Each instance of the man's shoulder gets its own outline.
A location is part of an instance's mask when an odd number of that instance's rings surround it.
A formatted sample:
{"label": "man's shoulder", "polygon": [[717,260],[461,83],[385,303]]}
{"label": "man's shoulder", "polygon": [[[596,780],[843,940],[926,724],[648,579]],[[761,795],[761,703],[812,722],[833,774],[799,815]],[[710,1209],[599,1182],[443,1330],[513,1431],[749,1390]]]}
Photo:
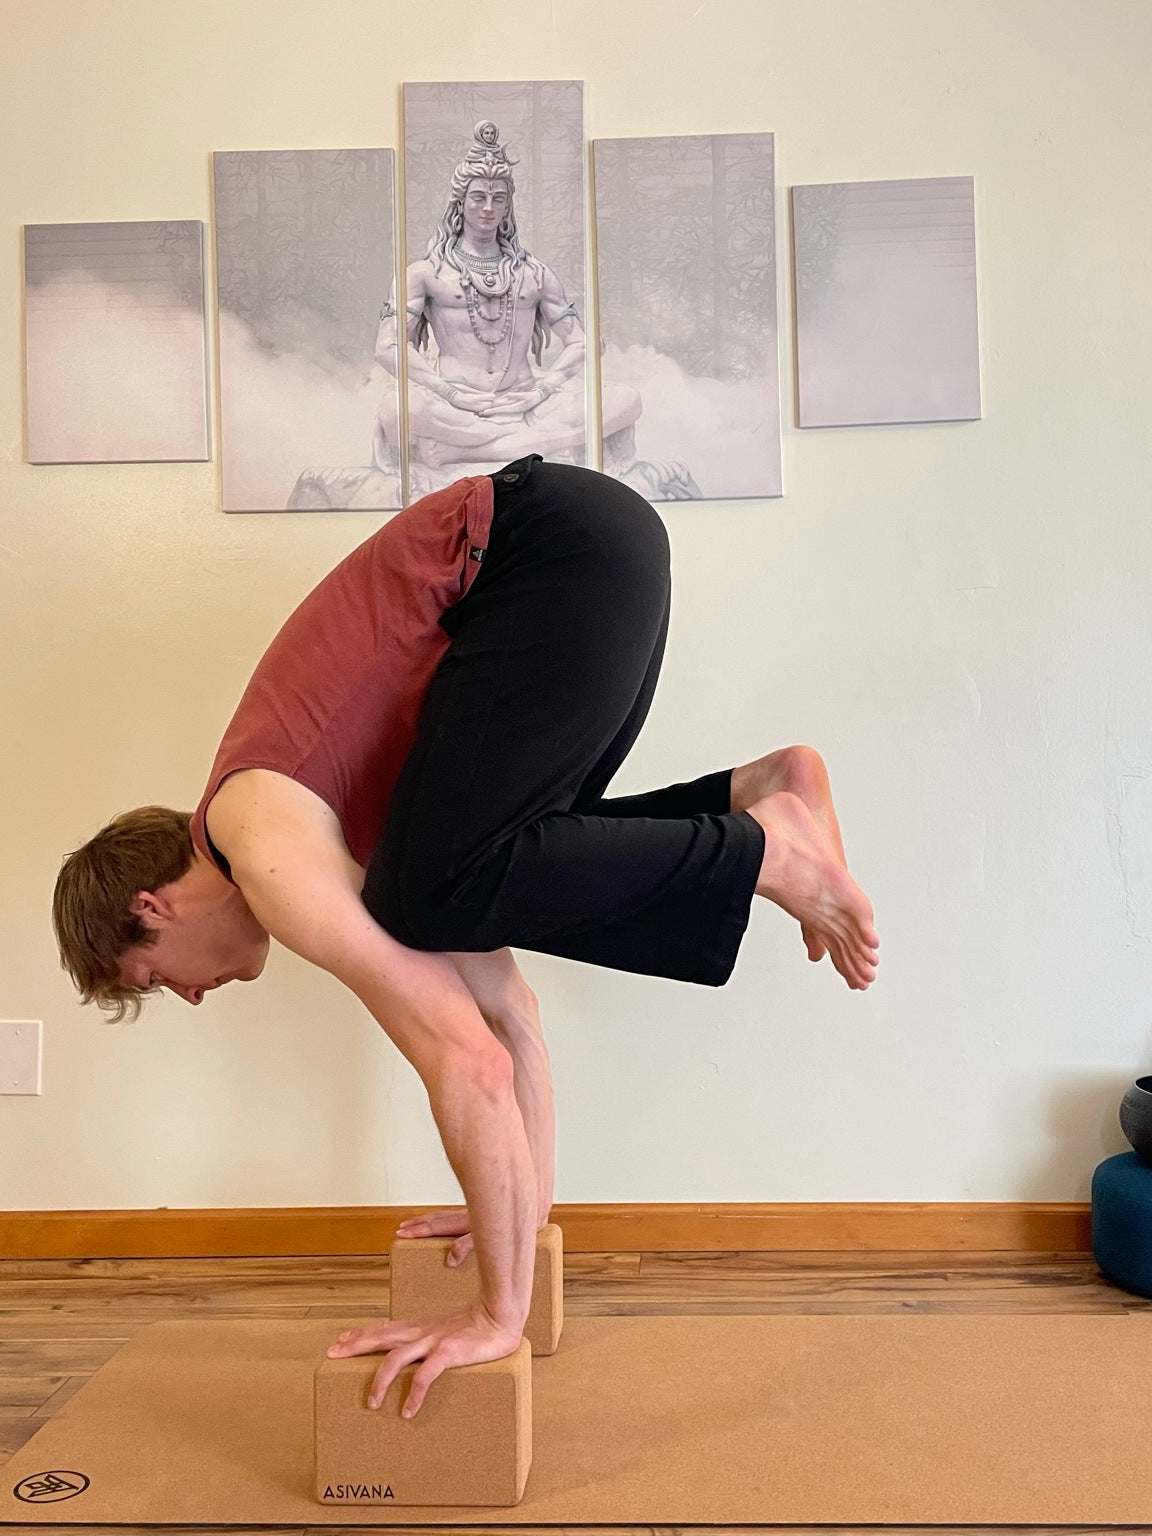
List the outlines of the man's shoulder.
{"label": "man's shoulder", "polygon": [[245,870],[287,856],[307,860],[311,854],[329,864],[334,853],[352,861],[337,814],[318,794],[287,774],[264,768],[246,768],[229,775],[217,790],[205,811],[205,824],[214,845],[228,861],[237,883],[243,886]]}

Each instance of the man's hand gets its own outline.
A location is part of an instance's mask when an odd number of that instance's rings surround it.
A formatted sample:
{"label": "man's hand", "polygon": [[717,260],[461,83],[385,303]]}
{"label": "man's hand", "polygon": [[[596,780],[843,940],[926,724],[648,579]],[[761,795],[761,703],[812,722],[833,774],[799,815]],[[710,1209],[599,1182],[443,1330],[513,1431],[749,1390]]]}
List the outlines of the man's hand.
{"label": "man's hand", "polygon": [[425,1217],[407,1219],[398,1226],[396,1236],[407,1238],[453,1236],[458,1238],[449,1251],[446,1261],[449,1266],[457,1267],[473,1249],[469,1212],[465,1208],[460,1210],[448,1210],[431,1213]]}
{"label": "man's hand", "polygon": [[[414,1238],[452,1236],[457,1238],[446,1256],[446,1264],[450,1267],[458,1267],[473,1250],[473,1240],[470,1228],[470,1217],[466,1208],[461,1210],[448,1210],[431,1213],[419,1218],[409,1218],[398,1225],[396,1233],[397,1237]],[[551,1213],[549,1209],[538,1220],[538,1230],[549,1223]]]}
{"label": "man's hand", "polygon": [[369,1407],[378,1409],[393,1381],[406,1366],[419,1359],[425,1362],[416,1369],[401,1412],[403,1417],[412,1418],[420,1409],[430,1385],[445,1369],[498,1360],[516,1351],[523,1335],[500,1326],[479,1302],[465,1311],[406,1321],[383,1322],[371,1327],[346,1331],[327,1352],[329,1357],[346,1357],[387,1351],[387,1358],[375,1374],[369,1394]]}

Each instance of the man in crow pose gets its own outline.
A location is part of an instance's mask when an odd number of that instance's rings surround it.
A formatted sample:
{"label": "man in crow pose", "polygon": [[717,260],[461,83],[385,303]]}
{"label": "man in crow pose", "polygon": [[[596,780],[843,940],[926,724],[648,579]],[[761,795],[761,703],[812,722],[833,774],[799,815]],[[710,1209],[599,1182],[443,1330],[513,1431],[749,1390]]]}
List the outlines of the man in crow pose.
{"label": "man in crow pose", "polygon": [[262,657],[226,730],[201,800],[192,815],[153,806],[121,814],[62,863],[52,911],[62,958],[83,998],[123,1014],[164,986],[196,1005],[211,988],[260,975],[272,937],[341,980],[355,993],[420,1075],[467,1208],[403,1224],[402,1235],[453,1234],[457,1262],[475,1244],[481,1295],[465,1312],[354,1330],[329,1353],[388,1352],[372,1384],[376,1404],[403,1367],[419,1361],[404,1409],[411,1416],[443,1369],[500,1358],[517,1348],[528,1312],[537,1229],[548,1221],[553,1185],[553,1097],[535,997],[512,960],[511,946],[716,987],[729,979],[755,894],[774,902],[798,921],[809,958],[829,957],[850,988],[864,990],[875,977],[879,946],[869,902],[848,874],[824,764],[810,747],[794,747],[642,795],[604,797],[649,711],[663,654],[670,606],[669,541],[660,515],[631,488],[601,473],[528,455],[492,475],[467,477],[410,505],[351,553],[301,602]]}

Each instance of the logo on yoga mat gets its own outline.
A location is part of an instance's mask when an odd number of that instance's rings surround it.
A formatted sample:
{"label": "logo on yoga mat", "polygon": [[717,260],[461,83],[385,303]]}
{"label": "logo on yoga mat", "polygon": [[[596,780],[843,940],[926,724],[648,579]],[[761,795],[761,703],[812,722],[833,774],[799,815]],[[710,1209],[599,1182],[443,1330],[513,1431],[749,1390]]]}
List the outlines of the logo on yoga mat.
{"label": "logo on yoga mat", "polygon": [[85,1475],[74,1471],[62,1470],[52,1470],[33,1475],[21,1481],[13,1490],[16,1497],[24,1502],[48,1503],[69,1499],[83,1492],[89,1485],[90,1479]]}

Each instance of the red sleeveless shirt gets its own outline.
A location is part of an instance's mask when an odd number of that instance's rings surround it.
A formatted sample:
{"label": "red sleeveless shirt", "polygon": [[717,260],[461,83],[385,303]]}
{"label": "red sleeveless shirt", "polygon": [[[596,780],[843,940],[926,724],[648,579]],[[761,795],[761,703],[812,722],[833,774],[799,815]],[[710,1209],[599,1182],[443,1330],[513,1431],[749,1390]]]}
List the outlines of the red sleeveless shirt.
{"label": "red sleeveless shirt", "polygon": [[205,824],[206,809],[224,778],[241,768],[274,769],[311,789],[337,813],[352,858],[365,867],[385,822],[395,783],[414,741],[422,702],[450,639],[437,620],[465,594],[478,573],[489,536],[493,511],[493,483],[487,475],[462,479],[409,505],[349,554],[306,597],[279,630],[256,667],[218,749],[207,785],[189,825],[193,845],[231,880],[228,862],[210,843]]}

